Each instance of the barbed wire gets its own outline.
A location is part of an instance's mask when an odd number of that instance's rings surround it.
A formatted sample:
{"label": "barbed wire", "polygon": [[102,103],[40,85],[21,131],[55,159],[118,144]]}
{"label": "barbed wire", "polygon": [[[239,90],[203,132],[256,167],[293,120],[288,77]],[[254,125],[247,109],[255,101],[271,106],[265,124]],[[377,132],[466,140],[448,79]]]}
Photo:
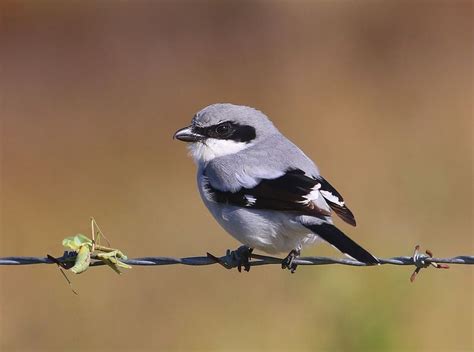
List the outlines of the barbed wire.
{"label": "barbed wire", "polygon": [[[193,266],[199,266],[219,264],[227,269],[238,268],[241,272],[242,260],[242,254],[247,248],[243,246],[234,251],[228,250],[225,256],[217,257],[209,253],[205,256],[200,256],[179,258],[156,256],[127,259],[121,261],[129,265],[142,266],[174,265],[179,264]],[[434,258],[432,253],[428,249],[424,254],[419,251],[420,246],[416,246],[412,256],[400,256],[388,258],[379,258],[379,264],[384,265],[415,266],[415,270],[411,278],[411,282],[422,268],[426,268],[432,266],[436,268],[445,269],[449,268],[448,264],[466,264],[470,265],[474,264],[474,256],[464,255],[448,258]],[[22,265],[45,264],[57,264],[72,265],[76,256],[76,252],[66,251],[62,257],[54,258],[50,256],[46,257],[37,257],[13,256],[0,258],[0,265]],[[310,257],[298,257],[293,260],[293,264],[305,266],[310,265],[331,265],[335,264],[362,267],[373,266],[353,259],[312,256]],[[281,265],[284,259],[251,253],[249,254],[250,260],[246,270],[253,266],[272,265]],[[99,266],[106,264],[98,259],[93,253],[90,266]]]}

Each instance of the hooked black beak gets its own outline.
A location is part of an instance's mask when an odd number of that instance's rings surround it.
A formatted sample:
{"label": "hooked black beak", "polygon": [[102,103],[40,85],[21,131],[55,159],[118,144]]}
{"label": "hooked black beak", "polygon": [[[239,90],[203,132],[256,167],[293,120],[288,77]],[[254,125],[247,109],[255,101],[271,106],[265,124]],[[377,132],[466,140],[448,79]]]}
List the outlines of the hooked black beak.
{"label": "hooked black beak", "polygon": [[193,126],[189,126],[184,128],[183,128],[176,131],[173,137],[173,139],[177,139],[181,141],[188,142],[197,142],[203,140],[205,137],[197,133],[193,132],[192,127]]}

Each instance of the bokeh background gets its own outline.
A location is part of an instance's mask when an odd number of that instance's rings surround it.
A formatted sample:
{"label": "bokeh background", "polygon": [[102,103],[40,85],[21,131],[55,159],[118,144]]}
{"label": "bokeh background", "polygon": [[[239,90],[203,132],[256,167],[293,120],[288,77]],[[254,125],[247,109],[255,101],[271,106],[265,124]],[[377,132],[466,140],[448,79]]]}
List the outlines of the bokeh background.
{"label": "bokeh background", "polygon": [[[89,233],[89,216],[94,215],[109,239],[131,257],[151,255],[186,256],[220,253],[239,244],[219,228],[201,203],[195,187],[195,170],[184,145],[171,139],[175,130],[188,124],[195,112],[213,102],[232,102],[260,108],[319,165],[325,177],[342,192],[360,224],[354,229],[339,222],[340,227],[380,257],[411,254],[416,243],[442,257],[473,253],[473,7],[471,1],[158,1],[118,2],[2,1],[0,42],[1,76],[1,256],[62,254],[61,239],[78,232]],[[71,278],[79,296],[73,294],[54,266],[0,267],[0,350],[7,351],[473,351],[473,269],[459,265],[447,271],[425,270],[413,285],[409,283],[410,267],[357,268],[337,266],[301,267],[294,276],[274,266],[256,268],[246,274],[217,267],[136,267],[119,277],[105,266]],[[308,255],[339,255],[331,247],[322,245],[303,252]]]}

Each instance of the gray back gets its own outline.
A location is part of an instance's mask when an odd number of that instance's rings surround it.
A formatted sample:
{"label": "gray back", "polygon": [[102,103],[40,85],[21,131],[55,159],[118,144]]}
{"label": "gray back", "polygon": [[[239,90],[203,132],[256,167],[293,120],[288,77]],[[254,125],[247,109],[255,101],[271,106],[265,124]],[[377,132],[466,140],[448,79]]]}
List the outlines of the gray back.
{"label": "gray back", "polygon": [[221,190],[230,190],[235,191],[242,187],[250,188],[255,186],[262,179],[272,179],[282,176],[289,169],[301,169],[309,176],[315,177],[320,174],[316,166],[301,150],[285,137],[282,134],[278,133],[267,136],[248,148],[238,153],[216,158],[210,161],[205,167],[205,171],[213,186]]}

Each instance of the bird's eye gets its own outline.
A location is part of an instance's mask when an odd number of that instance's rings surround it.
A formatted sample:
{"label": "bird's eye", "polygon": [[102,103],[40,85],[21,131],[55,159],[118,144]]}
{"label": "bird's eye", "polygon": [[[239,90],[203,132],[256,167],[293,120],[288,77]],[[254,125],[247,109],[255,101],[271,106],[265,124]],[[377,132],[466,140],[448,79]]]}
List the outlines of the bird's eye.
{"label": "bird's eye", "polygon": [[226,123],[221,124],[215,127],[215,133],[219,136],[226,136],[231,131],[231,127],[230,123],[226,122]]}

